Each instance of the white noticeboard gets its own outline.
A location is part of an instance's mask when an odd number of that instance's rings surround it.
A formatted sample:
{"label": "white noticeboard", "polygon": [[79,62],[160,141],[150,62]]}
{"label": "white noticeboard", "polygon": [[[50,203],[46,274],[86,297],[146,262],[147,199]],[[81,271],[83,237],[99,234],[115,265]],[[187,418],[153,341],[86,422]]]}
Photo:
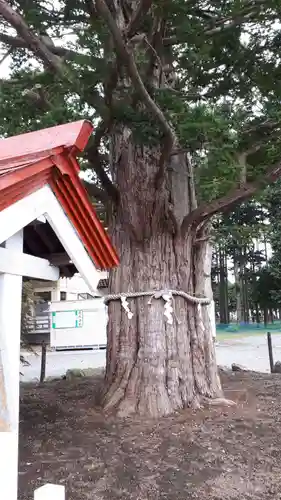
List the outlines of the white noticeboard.
{"label": "white noticeboard", "polygon": [[62,311],[52,312],[52,326],[54,329],[69,328],[81,328],[83,325],[83,311],[79,310],[75,310],[71,311]]}
{"label": "white noticeboard", "polygon": [[106,348],[107,308],[104,303],[103,298],[96,298],[98,299],[54,302],[50,304],[51,325],[50,346],[56,349],[79,348],[87,347],[90,348]]}

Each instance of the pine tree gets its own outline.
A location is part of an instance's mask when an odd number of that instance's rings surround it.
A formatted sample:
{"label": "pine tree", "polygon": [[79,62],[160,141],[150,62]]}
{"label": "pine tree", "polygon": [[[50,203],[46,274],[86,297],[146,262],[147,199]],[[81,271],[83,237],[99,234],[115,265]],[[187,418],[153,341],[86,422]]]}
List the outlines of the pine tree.
{"label": "pine tree", "polygon": [[255,250],[255,242],[264,238],[266,212],[260,200],[253,200],[234,207],[231,213],[217,218],[214,225],[215,235],[215,244],[219,254],[218,265],[216,271],[219,278],[220,296],[219,300],[220,322],[224,324],[229,322],[228,301],[229,289],[228,276],[229,272],[233,273],[235,281],[236,311],[237,319],[237,323],[250,323],[250,310],[255,309],[252,300],[252,288],[256,271],[265,260],[265,256],[259,251]]}
{"label": "pine tree", "polygon": [[267,189],[264,195],[264,205],[267,211],[267,221],[269,222],[265,239],[268,239],[272,250],[272,257],[267,260],[267,265],[261,269],[255,289],[255,294],[262,308],[264,316],[264,322],[267,323],[270,316],[273,317],[273,310],[278,311],[280,317],[281,285],[281,225],[280,221],[281,213],[281,187],[280,180]]}

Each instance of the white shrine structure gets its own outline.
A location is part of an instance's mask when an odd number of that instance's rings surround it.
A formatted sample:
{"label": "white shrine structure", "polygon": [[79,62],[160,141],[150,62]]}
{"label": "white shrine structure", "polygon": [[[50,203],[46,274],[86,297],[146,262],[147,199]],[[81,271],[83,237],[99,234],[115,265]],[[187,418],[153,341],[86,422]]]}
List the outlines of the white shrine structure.
{"label": "white shrine structure", "polygon": [[0,499],[17,500],[18,466],[19,387],[20,365],[20,341],[22,286],[23,277],[39,280],[55,281],[62,277],[70,277],[79,272],[91,291],[96,289],[99,276],[95,269],[106,270],[118,265],[118,257],[96,214],[78,174],[79,168],[76,157],[84,149],[93,130],[92,125],[86,121],[81,121],[0,140]]}

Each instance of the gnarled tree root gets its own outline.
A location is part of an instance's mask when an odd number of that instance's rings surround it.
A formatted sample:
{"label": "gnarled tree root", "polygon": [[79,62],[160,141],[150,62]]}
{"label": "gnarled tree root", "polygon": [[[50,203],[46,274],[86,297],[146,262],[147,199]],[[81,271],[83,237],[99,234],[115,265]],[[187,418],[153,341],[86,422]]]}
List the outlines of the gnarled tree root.
{"label": "gnarled tree root", "polygon": [[201,402],[202,405],[205,406],[217,407],[221,406],[228,407],[233,406],[237,406],[237,403],[234,401],[223,398],[216,398],[212,399],[210,398],[202,397]]}

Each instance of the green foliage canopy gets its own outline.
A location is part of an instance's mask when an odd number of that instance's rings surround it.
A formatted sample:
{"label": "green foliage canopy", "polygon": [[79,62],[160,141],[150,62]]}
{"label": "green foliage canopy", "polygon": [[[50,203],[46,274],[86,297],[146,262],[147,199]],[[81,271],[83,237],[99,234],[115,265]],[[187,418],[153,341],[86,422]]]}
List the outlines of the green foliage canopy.
{"label": "green foliage canopy", "polygon": [[[127,48],[133,53],[139,75],[146,89],[176,134],[179,149],[190,151],[194,164],[198,198],[209,202],[223,196],[246,183],[259,181],[259,187],[275,178],[270,169],[281,157],[280,125],[281,121],[280,4],[277,0],[260,1],[228,0],[223,2],[195,0],[160,0],[153,2],[121,0],[117,2],[106,0],[115,23],[122,18],[125,28],[119,26],[120,33]],[[69,121],[83,117],[98,123],[111,117],[111,126],[118,127],[127,125],[133,132],[136,141],[153,147],[163,141],[163,129],[147,105],[133,105],[143,101],[143,97],[128,77],[127,67],[112,40],[109,26],[95,3],[89,0],[59,0],[54,3],[43,0],[14,0],[9,3],[22,17],[29,29],[45,46],[57,62],[48,63],[20,32],[16,32],[7,18],[0,11],[0,40],[4,56],[8,50],[11,62],[9,75],[0,81],[0,135],[5,136]],[[155,83],[151,76],[151,64],[157,67],[162,80]],[[109,143],[106,130],[99,145],[106,149]],[[245,188],[245,193],[237,197],[237,201],[251,195],[252,191]],[[117,85],[112,85],[112,73],[117,67]],[[93,177],[101,187],[105,187],[98,172]],[[85,167],[95,170],[94,164],[90,162]],[[137,27],[133,31],[133,19]]]}

